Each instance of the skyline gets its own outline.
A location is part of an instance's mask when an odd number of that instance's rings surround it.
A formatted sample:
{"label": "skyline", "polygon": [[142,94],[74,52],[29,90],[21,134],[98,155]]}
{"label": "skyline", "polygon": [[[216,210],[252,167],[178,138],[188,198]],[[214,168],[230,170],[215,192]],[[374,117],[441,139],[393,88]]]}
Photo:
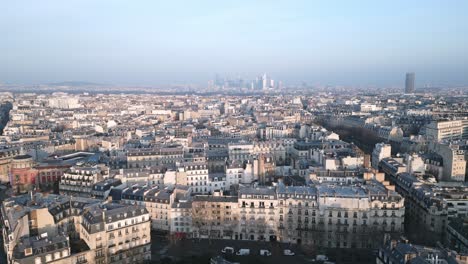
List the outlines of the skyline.
{"label": "skyline", "polygon": [[221,3],[206,1],[194,3],[173,2],[169,3],[143,1],[138,5],[131,5],[124,1],[73,1],[63,2],[50,0],[38,2],[33,1],[9,2],[3,4],[4,13],[0,18],[0,35],[6,36],[0,44],[0,83],[32,84],[77,81],[124,85],[149,85],[192,84],[205,85],[217,73],[224,76],[240,76],[251,79],[264,71],[287,84],[334,85],[357,86],[404,86],[404,74],[411,71],[417,74],[416,88],[426,86],[451,86],[468,84],[468,36],[460,33],[468,30],[468,20],[463,13],[468,3],[453,1],[427,1],[375,3],[371,1],[361,1],[358,5],[344,1],[322,2],[295,1],[292,5],[286,2],[260,2]]}
{"label": "skyline", "polygon": [[183,264],[285,263],[370,264],[468,264],[468,33],[468,1],[408,0],[379,1],[371,0],[240,0],[236,1],[90,0],[16,0],[0,3],[0,227],[1,235],[0,264]]}
{"label": "skyline", "polygon": [[202,93],[181,92],[182,88],[173,93],[122,92],[86,92],[75,87],[49,87],[49,92],[37,87],[26,91],[19,88],[0,93],[0,195],[4,251],[0,249],[0,262],[11,264],[60,264],[243,263],[317,263],[317,259],[330,259],[329,263],[394,264],[394,260],[405,259],[409,263],[449,263],[466,264],[468,249],[466,226],[468,206],[468,89],[430,89],[434,92],[412,93],[412,74],[408,74],[408,92],[392,92],[387,89],[368,93],[352,89],[332,90],[314,93],[290,92],[295,89],[275,90],[273,79],[263,75],[256,83],[252,93]]}

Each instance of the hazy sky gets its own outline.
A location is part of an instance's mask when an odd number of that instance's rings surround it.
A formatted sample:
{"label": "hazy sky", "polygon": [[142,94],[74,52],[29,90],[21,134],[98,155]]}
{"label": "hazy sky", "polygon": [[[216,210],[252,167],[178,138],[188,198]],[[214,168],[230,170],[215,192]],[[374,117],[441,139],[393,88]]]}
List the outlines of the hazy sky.
{"label": "hazy sky", "polygon": [[265,72],[288,83],[296,83],[356,85],[403,85],[405,71],[416,71],[417,86],[428,84],[456,85],[468,83],[468,0],[421,0],[355,1],[347,0],[263,1],[251,0],[183,1],[169,0],[165,1],[75,0],[10,0],[0,2],[0,83],[44,83],[62,81],[87,81],[120,84],[153,85],[177,83],[205,83],[217,73],[250,78]]}

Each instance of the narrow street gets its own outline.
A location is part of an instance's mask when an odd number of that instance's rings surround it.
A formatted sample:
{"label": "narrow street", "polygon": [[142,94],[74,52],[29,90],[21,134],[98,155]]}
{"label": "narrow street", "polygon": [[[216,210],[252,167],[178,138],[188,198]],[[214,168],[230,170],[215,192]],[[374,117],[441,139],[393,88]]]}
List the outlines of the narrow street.
{"label": "narrow street", "polygon": [[[3,238],[3,234],[4,233],[0,232],[0,263],[7,263],[7,260],[6,255],[4,251]],[[0,185],[0,203],[2,203],[8,196],[8,192],[12,191],[10,190],[12,189],[7,189],[4,185]],[[0,218],[2,220],[0,223],[0,228],[4,227],[3,226],[3,217]]]}

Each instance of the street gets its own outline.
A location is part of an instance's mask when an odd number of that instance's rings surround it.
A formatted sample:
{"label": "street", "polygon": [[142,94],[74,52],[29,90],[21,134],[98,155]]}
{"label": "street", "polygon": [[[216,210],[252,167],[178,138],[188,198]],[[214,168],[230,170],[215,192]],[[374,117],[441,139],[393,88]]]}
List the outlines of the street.
{"label": "street", "polygon": [[[165,237],[152,235],[152,263],[209,263],[210,258],[214,256],[220,255],[229,261],[238,262],[242,264],[255,263],[286,263],[290,264],[299,263],[313,263],[317,254],[323,254],[328,256],[330,260],[336,263],[375,263],[375,258],[371,250],[349,249],[324,249],[320,251],[308,250],[304,252],[304,247],[274,242],[249,241],[233,240],[201,239],[185,239],[177,241],[169,241]],[[241,248],[250,249],[250,255],[246,256],[237,256],[234,254],[224,254],[220,252],[226,246],[233,247],[236,252]],[[260,249],[269,249],[273,256],[259,256]],[[294,256],[283,256],[283,249],[290,249],[297,254]]]}

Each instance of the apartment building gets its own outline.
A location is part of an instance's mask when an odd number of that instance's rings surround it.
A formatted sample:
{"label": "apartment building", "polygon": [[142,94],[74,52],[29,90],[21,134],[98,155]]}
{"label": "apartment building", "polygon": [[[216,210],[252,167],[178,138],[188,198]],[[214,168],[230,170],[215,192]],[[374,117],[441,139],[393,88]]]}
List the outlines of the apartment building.
{"label": "apartment building", "polygon": [[175,234],[176,237],[190,237],[192,233],[192,202],[191,197],[183,195],[185,196],[182,198],[175,198],[175,201],[171,205],[170,216],[170,233]]}
{"label": "apartment building", "polygon": [[403,232],[404,206],[403,198],[395,192],[374,181],[368,181],[366,185],[361,187],[350,185],[321,184],[314,187],[278,186],[278,197],[281,208],[279,213],[280,221],[280,240],[284,242],[291,242],[314,245],[318,247],[339,248],[370,248],[380,243],[384,233],[388,233],[395,236]]}
{"label": "apartment building", "polygon": [[148,182],[152,184],[163,184],[164,175],[167,170],[167,168],[163,166],[154,166],[152,167],[141,168],[125,169],[121,169],[114,171],[115,177],[121,179],[122,182],[126,182],[130,184],[133,183],[144,182]]}
{"label": "apartment building", "polygon": [[462,139],[465,135],[464,134],[468,127],[468,120],[441,120],[437,121],[433,121],[425,126],[425,132],[426,136],[429,140],[433,140],[437,142],[444,140]]}
{"label": "apartment building", "polygon": [[214,238],[218,239],[222,238],[229,239],[241,239],[238,230],[239,215],[238,204],[238,196],[223,196],[222,193],[215,193],[215,195],[198,195],[193,198],[191,216],[192,214],[192,229],[193,237],[200,238]]}
{"label": "apartment building", "polygon": [[466,166],[465,151],[461,149],[457,142],[443,143],[431,142],[429,145],[430,150],[435,153],[436,153],[442,157],[443,165],[442,177],[438,180],[445,181],[453,181],[464,182],[466,174]]}
{"label": "apartment building", "polygon": [[145,193],[144,198],[144,204],[151,216],[151,228],[155,230],[159,230],[169,232],[171,228],[170,224],[171,210],[171,198],[172,190],[168,188],[161,189],[158,187],[154,187]]}
{"label": "apartment building", "polygon": [[95,254],[94,249],[82,250],[78,255],[74,254],[76,248],[85,245],[79,232],[81,232],[80,225],[83,213],[88,206],[100,203],[100,200],[76,197],[70,197],[58,195],[52,195],[33,194],[31,193],[6,199],[2,204],[1,210],[3,218],[3,228],[2,228],[4,244],[4,249],[7,256],[7,263],[11,264],[15,263],[24,264],[55,263],[80,263],[75,260],[83,258],[89,260],[89,263],[100,263],[98,262],[93,262]]}
{"label": "apartment building", "polygon": [[357,181],[348,181],[327,182],[308,186],[286,186],[282,183],[269,187],[251,187],[241,186],[236,196],[223,195],[222,191],[209,195],[196,194],[191,199],[189,194],[193,187],[141,187],[122,192],[122,198],[129,204],[145,205],[151,216],[152,229],[169,232],[176,235],[207,238],[249,240],[260,241],[277,241],[335,248],[369,248],[379,244],[385,233],[397,236],[403,232],[405,212],[404,199],[389,186],[371,179]]}
{"label": "apartment building", "polygon": [[451,220],[447,227],[446,245],[451,249],[463,254],[468,254],[468,217],[463,218],[462,217]]}
{"label": "apartment building", "polygon": [[251,142],[236,142],[234,143],[228,143],[228,147],[227,145],[228,150],[229,160],[233,161],[234,162],[239,162],[241,163],[246,161],[250,159],[252,154],[253,154],[254,148],[254,144]]}
{"label": "apartment building", "polygon": [[143,263],[151,259],[150,215],[144,207],[135,205],[128,205],[108,203],[109,204],[100,204],[91,206],[85,209],[82,219],[80,236],[90,249],[95,249],[96,255],[94,259],[95,263]]}
{"label": "apartment building", "polygon": [[206,162],[185,162],[184,165],[184,169],[186,173],[187,181],[187,185],[191,187],[194,193],[204,194],[208,194],[211,190],[210,185],[210,181]]}
{"label": "apartment building", "polygon": [[381,143],[377,143],[372,153],[372,157],[371,161],[372,165],[372,168],[377,169],[381,160],[384,158],[390,158],[391,156],[391,145],[389,144]]}
{"label": "apartment building", "polygon": [[236,186],[244,180],[244,167],[243,163],[239,162],[230,162],[224,166],[226,166],[225,170],[226,172],[226,182],[228,190],[231,186]]}
{"label": "apartment building", "polygon": [[106,168],[100,165],[90,164],[84,164],[80,164],[72,167],[64,173],[60,180],[59,187],[60,194],[65,195],[69,195],[87,197],[92,197],[92,188],[94,184],[103,180],[108,177]]}
{"label": "apartment building", "polygon": [[410,234],[418,234],[417,236],[420,241],[443,241],[447,224],[453,219],[467,216],[468,212],[467,206],[468,202],[467,195],[468,190],[465,186],[452,182],[441,182],[437,183],[421,176],[416,176],[405,172],[405,167],[399,160],[388,158],[381,161],[380,166],[392,184],[394,184],[396,191],[405,198],[405,204],[407,220],[405,223],[405,230],[414,230]]}
{"label": "apartment building", "polygon": [[19,239],[19,243],[12,255],[12,263],[19,264],[28,264],[51,263],[55,264],[66,263],[73,263],[71,257],[71,249],[68,237],[61,235],[50,237],[43,235],[44,236],[24,237]]}
{"label": "apartment building", "polygon": [[239,212],[239,239],[263,241],[277,241],[277,235],[276,231],[278,230],[276,215],[276,209],[278,205],[277,193],[274,187],[246,187],[239,190],[238,204]]}
{"label": "apartment building", "polygon": [[[124,203],[143,206],[147,209],[151,217],[151,229],[167,232],[180,232],[189,233],[191,232],[189,223],[191,223],[191,193],[192,189],[187,186],[179,185],[171,185],[167,186],[157,185],[142,185],[135,184],[121,190],[121,198]],[[178,228],[180,226],[187,227],[187,229]]]}
{"label": "apartment building", "polygon": [[413,244],[406,240],[397,240],[387,239],[384,244],[379,250],[376,259],[376,264],[400,264],[409,263],[428,264],[451,263],[464,264],[468,263],[468,256],[464,254],[459,254],[456,252],[440,247],[430,247],[423,245]]}
{"label": "apartment building", "polygon": [[168,145],[166,146],[159,146],[151,148],[145,148],[131,149],[127,151],[127,164],[128,168],[140,168],[158,166],[174,167],[177,162],[183,162],[184,158],[184,151],[182,146],[178,145]]}

